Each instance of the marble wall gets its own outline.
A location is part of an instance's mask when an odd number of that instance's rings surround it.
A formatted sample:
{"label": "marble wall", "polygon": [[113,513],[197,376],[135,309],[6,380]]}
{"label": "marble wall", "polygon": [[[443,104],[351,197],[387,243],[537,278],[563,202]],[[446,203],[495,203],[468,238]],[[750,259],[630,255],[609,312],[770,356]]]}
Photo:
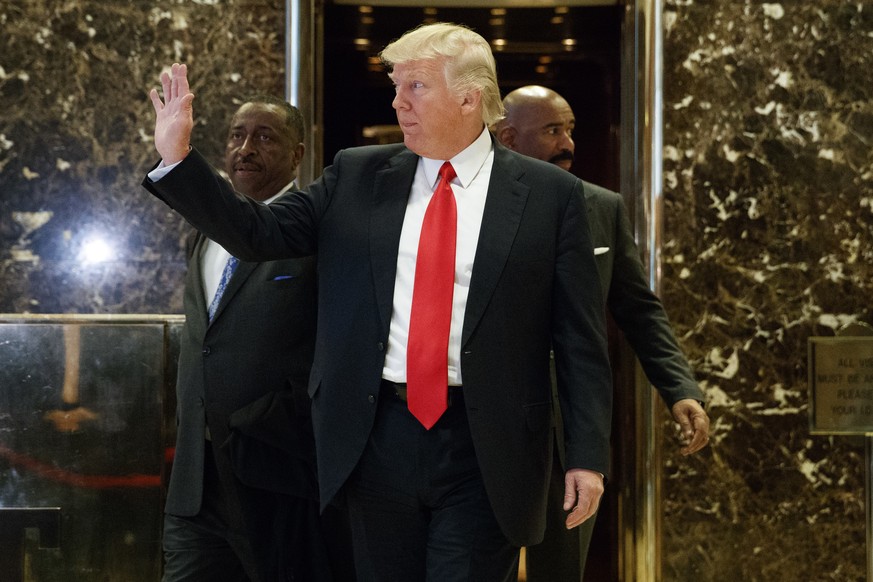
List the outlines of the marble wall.
{"label": "marble wall", "polygon": [[[715,436],[709,449],[687,460],[676,455],[674,440],[665,444],[664,580],[860,580],[865,574],[864,451],[862,437],[812,436],[808,432],[807,337],[833,335],[842,325],[856,321],[872,323],[873,207],[870,142],[873,138],[873,4],[840,0],[774,3],[733,0],[664,0],[665,202],[662,297],[706,392]],[[153,112],[147,94],[163,68],[176,60],[189,63],[196,95],[198,147],[218,163],[226,124],[237,100],[255,90],[283,94],[284,2],[280,0],[69,1],[13,0],[0,6],[0,313],[180,313],[186,224],[138,185],[156,158],[151,139]]]}
{"label": "marble wall", "polygon": [[665,453],[664,580],[865,580],[865,437],[810,435],[808,426],[807,337],[832,335],[849,322],[873,323],[873,86],[873,3],[841,1],[787,2],[667,0],[664,7],[665,187],[662,297],[706,393],[714,436],[710,449],[691,460]]}
{"label": "marble wall", "polygon": [[15,0],[0,4],[0,258],[0,313],[180,313],[186,223],[139,187],[144,174],[158,160],[151,137],[155,114],[146,92],[159,84],[159,73],[175,61],[189,63],[197,109],[196,144],[213,161],[220,165],[226,126],[240,99],[255,91],[284,95],[285,5],[284,0],[197,0],[151,1],[85,0],[58,2],[51,0]]}

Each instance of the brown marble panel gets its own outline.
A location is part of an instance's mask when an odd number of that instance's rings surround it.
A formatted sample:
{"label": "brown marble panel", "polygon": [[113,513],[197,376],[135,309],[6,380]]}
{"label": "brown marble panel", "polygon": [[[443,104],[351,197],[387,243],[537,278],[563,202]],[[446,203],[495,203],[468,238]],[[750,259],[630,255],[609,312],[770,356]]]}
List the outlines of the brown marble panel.
{"label": "brown marble panel", "polygon": [[841,1],[765,3],[718,0],[709,2],[667,1],[664,10],[665,179],[663,299],[707,396],[714,437],[709,450],[689,460],[679,457],[672,442],[665,447],[664,580],[859,580],[865,578],[865,456],[862,437],[810,436],[808,424],[807,337],[834,335],[845,323],[873,321],[870,298],[873,284],[873,153],[873,72],[873,5]]}
{"label": "brown marble panel", "polygon": [[180,313],[186,227],[181,219],[139,187],[145,172],[158,160],[152,144],[153,110],[146,91],[157,86],[160,71],[175,61],[190,64],[197,113],[196,144],[209,158],[220,164],[227,121],[241,98],[256,91],[284,95],[284,1],[262,0],[159,2],[104,0],[67,1],[30,0],[0,3],[0,185],[0,313]]}

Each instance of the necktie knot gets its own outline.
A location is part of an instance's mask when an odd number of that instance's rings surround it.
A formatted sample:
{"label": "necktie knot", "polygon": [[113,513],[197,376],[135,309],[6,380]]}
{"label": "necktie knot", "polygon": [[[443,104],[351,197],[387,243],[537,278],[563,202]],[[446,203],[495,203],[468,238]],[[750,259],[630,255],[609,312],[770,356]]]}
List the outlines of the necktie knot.
{"label": "necktie knot", "polygon": [[[441,167],[439,171],[439,175],[442,183],[443,182],[448,186],[451,182],[457,175],[453,167],[450,162],[446,161]],[[438,185],[439,188],[439,182]]]}

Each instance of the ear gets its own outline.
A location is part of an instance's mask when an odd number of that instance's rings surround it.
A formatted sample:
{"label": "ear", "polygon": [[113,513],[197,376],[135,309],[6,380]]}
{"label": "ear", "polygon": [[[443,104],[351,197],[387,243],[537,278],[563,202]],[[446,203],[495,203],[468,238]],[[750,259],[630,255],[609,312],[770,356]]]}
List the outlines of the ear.
{"label": "ear", "polygon": [[498,139],[502,144],[510,149],[515,150],[517,133],[516,128],[507,125],[499,129],[496,135]]}
{"label": "ear", "polygon": [[481,90],[472,90],[465,93],[462,100],[461,105],[462,110],[465,114],[476,113],[480,112],[481,98]]}
{"label": "ear", "polygon": [[305,151],[305,146],[302,142],[297,144],[292,150],[291,154],[294,161],[295,168],[298,166],[302,159]]}

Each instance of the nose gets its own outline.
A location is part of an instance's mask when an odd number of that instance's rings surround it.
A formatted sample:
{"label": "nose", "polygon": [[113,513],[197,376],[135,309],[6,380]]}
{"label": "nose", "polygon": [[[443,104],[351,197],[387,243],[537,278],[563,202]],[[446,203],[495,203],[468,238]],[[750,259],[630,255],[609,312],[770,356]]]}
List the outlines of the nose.
{"label": "nose", "polygon": [[408,107],[408,101],[403,96],[401,87],[395,87],[395,96],[392,102],[392,106],[395,110],[404,109]]}
{"label": "nose", "polygon": [[570,152],[574,152],[575,147],[575,143],[573,139],[571,130],[566,130],[561,133],[561,137],[560,144],[561,149],[566,149],[570,151]]}
{"label": "nose", "polygon": [[240,146],[238,151],[241,155],[245,155],[247,153],[254,152],[256,148],[252,136],[246,136],[244,140]]}

